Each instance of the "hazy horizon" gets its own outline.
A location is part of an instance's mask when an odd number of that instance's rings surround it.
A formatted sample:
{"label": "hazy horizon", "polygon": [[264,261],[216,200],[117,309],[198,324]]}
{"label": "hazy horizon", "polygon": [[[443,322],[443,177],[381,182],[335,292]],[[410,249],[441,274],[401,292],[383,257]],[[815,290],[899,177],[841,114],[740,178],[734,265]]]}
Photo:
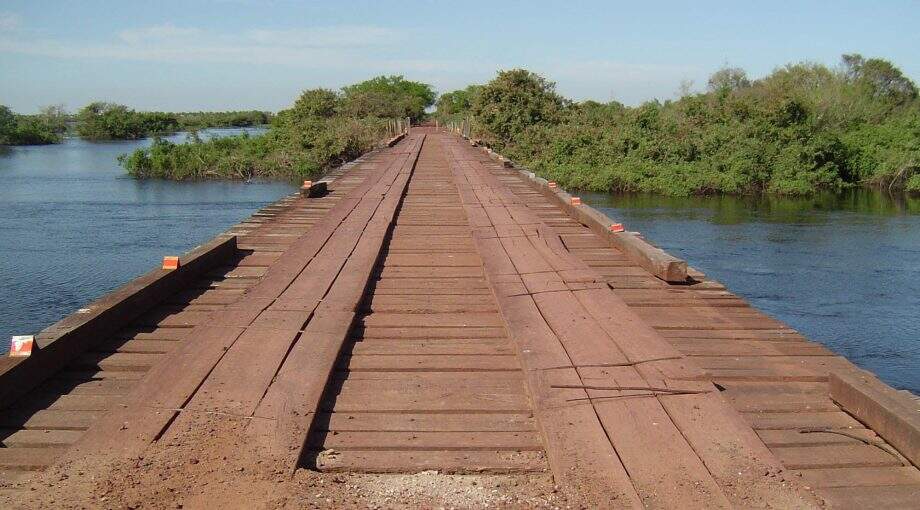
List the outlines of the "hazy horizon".
{"label": "hazy horizon", "polygon": [[465,3],[459,6],[441,2],[310,4],[282,1],[223,0],[126,4],[103,1],[36,3],[13,0],[0,9],[0,102],[21,113],[31,113],[48,104],[64,104],[71,112],[96,99],[123,103],[137,109],[170,111],[277,110],[287,107],[304,88],[335,88],[381,74],[398,74],[433,85],[441,93],[490,80],[499,69],[524,67],[556,82],[559,93],[577,100],[620,101],[631,106],[652,99],[674,98],[683,81],[692,80],[694,90],[703,90],[709,74],[726,64],[743,68],[755,79],[791,62],[812,61],[835,67],[842,53],[854,53],[889,59],[916,82],[920,76],[920,32],[914,29],[920,21],[920,2],[902,1],[876,5],[851,2],[815,2],[787,7],[772,5],[733,6],[715,1],[688,6],[677,2],[615,6],[595,1],[562,5],[541,2]]}

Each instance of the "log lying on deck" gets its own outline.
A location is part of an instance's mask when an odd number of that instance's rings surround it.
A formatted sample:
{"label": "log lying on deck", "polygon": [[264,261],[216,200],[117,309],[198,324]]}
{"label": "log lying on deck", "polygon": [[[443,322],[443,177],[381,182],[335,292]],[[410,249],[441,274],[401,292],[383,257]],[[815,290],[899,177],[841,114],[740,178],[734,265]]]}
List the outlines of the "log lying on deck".
{"label": "log lying on deck", "polygon": [[390,139],[385,142],[386,147],[392,147],[394,146],[406,136],[405,134],[400,134]]}

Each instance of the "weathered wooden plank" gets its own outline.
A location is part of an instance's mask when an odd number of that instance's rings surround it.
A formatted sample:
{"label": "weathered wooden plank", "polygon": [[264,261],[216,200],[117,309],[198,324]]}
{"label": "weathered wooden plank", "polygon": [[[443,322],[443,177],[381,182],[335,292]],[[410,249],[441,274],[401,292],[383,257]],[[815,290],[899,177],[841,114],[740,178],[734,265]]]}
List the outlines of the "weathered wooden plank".
{"label": "weathered wooden plank", "polygon": [[361,237],[354,251],[354,258],[345,263],[342,273],[344,277],[336,280],[302,334],[300,341],[296,342],[280,368],[275,379],[257,408],[255,416],[263,419],[253,420],[249,427],[250,434],[273,454],[290,470],[296,468],[315,417],[320,408],[326,386],[352,325],[360,299],[368,283],[386,233],[393,223],[397,206],[415,163],[423,134],[399,167],[395,167],[381,178],[387,185],[378,189],[380,194],[368,194],[367,200],[380,206],[369,222],[358,219],[354,227],[361,230]]}
{"label": "weathered wooden plank", "polygon": [[346,451],[330,455],[322,455],[314,454],[313,466],[320,471],[352,471],[388,473],[399,473],[435,470],[445,473],[512,473],[545,471],[546,465],[542,452],[473,451],[411,450],[409,451]]}
{"label": "weathered wooden plank", "polygon": [[440,431],[422,432],[376,431],[346,432],[337,431],[313,437],[307,444],[309,449],[330,448],[343,451],[348,450],[381,451],[396,450],[487,451],[543,451],[542,442],[536,432],[444,432]]}

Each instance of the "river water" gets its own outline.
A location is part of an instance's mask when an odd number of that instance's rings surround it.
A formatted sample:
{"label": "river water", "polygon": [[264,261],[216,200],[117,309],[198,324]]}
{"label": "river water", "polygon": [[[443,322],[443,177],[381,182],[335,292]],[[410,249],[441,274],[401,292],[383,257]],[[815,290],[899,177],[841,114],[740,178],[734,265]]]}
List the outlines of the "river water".
{"label": "river water", "polygon": [[[157,266],[165,255],[182,253],[214,237],[261,207],[296,189],[289,183],[276,183],[139,181],[127,176],[116,160],[118,155],[150,144],[150,140],[96,143],[70,138],[60,145],[3,148],[0,154],[0,282],[0,349],[6,353],[11,335],[33,334],[109,291]],[[203,137],[240,133],[239,128],[201,131]],[[184,133],[169,138],[175,141],[185,140]]]}
{"label": "river water", "polygon": [[659,196],[584,194],[583,201],[622,221],[629,230],[638,230],[654,243],[722,283],[756,307],[874,373],[893,386],[920,394],[920,198],[894,197],[878,191],[860,190],[838,195],[825,195],[806,199],[733,197],[707,197],[673,198]]}

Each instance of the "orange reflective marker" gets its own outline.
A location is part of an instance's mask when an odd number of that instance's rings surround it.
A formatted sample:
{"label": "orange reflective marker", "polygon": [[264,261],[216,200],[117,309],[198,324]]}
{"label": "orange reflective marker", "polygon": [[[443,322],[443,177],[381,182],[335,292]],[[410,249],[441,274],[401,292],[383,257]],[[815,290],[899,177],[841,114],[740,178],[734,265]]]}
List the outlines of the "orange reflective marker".
{"label": "orange reflective marker", "polygon": [[180,265],[180,261],[179,257],[175,256],[164,256],[163,261],[162,269],[167,270],[173,270],[178,269]]}
{"label": "orange reflective marker", "polygon": [[554,189],[557,187],[557,183],[554,181],[549,181],[547,184],[548,187]]}
{"label": "orange reflective marker", "polygon": [[31,355],[35,338],[31,335],[25,335],[23,336],[12,336],[9,354],[10,357],[27,357]]}
{"label": "orange reflective marker", "polygon": [[612,232],[624,232],[625,230],[624,225],[620,223],[614,223],[609,226],[609,230]]}
{"label": "orange reflective marker", "polygon": [[581,201],[580,197],[572,197],[571,200],[571,204],[574,205],[581,205],[582,202]]}

